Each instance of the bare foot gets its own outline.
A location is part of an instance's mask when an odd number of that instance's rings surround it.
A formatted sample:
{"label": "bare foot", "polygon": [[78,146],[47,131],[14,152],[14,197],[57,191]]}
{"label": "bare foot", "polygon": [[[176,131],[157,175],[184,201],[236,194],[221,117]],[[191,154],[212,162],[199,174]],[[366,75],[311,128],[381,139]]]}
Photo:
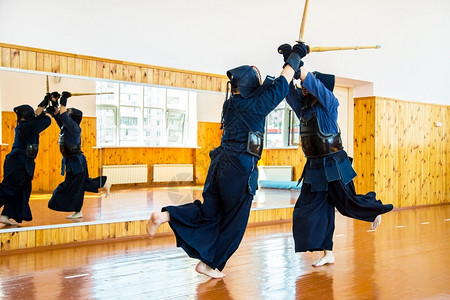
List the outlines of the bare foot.
{"label": "bare foot", "polygon": [[73,214],[66,217],[66,219],[76,219],[81,218],[83,217],[82,212],[74,212]]}
{"label": "bare foot", "polygon": [[332,252],[333,251],[328,250],[324,250],[324,256],[319,259],[320,260],[315,261],[312,265],[314,267],[322,266],[326,264],[333,264],[334,262],[334,256]]}
{"label": "bare foot", "polygon": [[222,278],[226,276],[225,274],[216,269],[213,269],[201,261],[197,264],[197,265],[195,269],[198,273],[208,276],[212,278],[218,279]]}
{"label": "bare foot", "polygon": [[0,223],[2,223],[8,225],[14,226],[18,226],[19,224],[9,219],[9,217],[5,215],[1,215],[0,218]]}
{"label": "bare foot", "polygon": [[162,224],[166,222],[170,221],[170,217],[169,212],[166,211],[162,212],[154,212],[152,213],[148,222],[146,226],[146,229],[150,239],[152,239],[158,227]]}
{"label": "bare foot", "polygon": [[378,215],[375,219],[371,224],[371,230],[376,230],[377,228],[381,223],[381,215]]}
{"label": "bare foot", "polygon": [[112,184],[107,182],[106,182],[104,186],[103,186],[105,190],[105,198],[109,196],[110,195],[110,191]]}

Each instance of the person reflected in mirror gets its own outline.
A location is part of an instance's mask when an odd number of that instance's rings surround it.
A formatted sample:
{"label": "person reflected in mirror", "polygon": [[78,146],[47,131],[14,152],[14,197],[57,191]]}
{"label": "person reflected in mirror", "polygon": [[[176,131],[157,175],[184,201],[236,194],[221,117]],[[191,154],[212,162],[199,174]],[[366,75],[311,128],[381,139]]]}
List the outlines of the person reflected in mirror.
{"label": "person reflected in mirror", "polygon": [[51,114],[45,111],[51,100],[59,98],[59,93],[55,92],[51,94],[47,93],[36,109],[26,104],[18,106],[13,109],[17,117],[17,122],[12,149],[5,157],[4,165],[3,180],[0,184],[0,206],[4,206],[3,210],[0,217],[0,223],[12,226],[16,226],[23,221],[32,221],[32,215],[29,202],[32,189],[32,181],[35,169],[35,159],[37,156],[39,148],[39,137],[42,132],[51,125]]}
{"label": "person reflected in mirror", "polygon": [[[307,159],[301,177],[299,181],[303,180],[301,191],[294,208],[293,217],[293,234],[296,252],[317,251],[323,251],[324,255],[312,264],[316,267],[334,263],[333,244],[333,235],[335,227],[335,208],[344,216],[364,221],[371,222],[371,230],[375,230],[380,225],[381,215],[394,209],[392,204],[384,204],[376,198],[375,192],[370,192],[364,195],[356,194],[353,179],[357,176],[352,166],[352,160],[347,154],[343,147],[338,122],[338,111],[339,101],[333,93],[335,82],[335,76],[318,72],[310,72],[303,66],[295,77],[301,80],[301,88],[296,88],[292,82],[290,86],[290,90],[286,100],[300,120],[300,134],[302,149]],[[285,44],[277,48],[286,60],[291,50],[291,45]]]}
{"label": "person reflected in mirror", "polygon": [[58,108],[58,102],[53,102],[51,106],[56,108],[53,116],[57,123],[60,129],[59,140],[59,145],[62,156],[61,176],[65,174],[65,180],[57,186],[52,195],[48,203],[49,208],[56,211],[74,212],[65,218],[70,219],[78,219],[84,217],[81,211],[83,204],[85,191],[97,193],[100,188],[104,188],[106,192],[106,198],[110,192],[111,184],[107,183],[107,176],[101,176],[94,178],[89,178],[87,161],[81,149],[81,129],[80,124],[82,120],[83,114],[81,110],[74,108],[67,108],[67,101],[71,94],[70,92],[64,91],[61,96]]}
{"label": "person reflected in mirror", "polygon": [[226,275],[222,272],[228,260],[237,249],[243,237],[247,225],[253,198],[257,189],[258,172],[257,165],[263,150],[263,135],[266,117],[287,95],[290,82],[301,64],[301,59],[306,53],[306,48],[299,46],[292,53],[278,78],[267,76],[263,83],[258,69],[254,66],[244,65],[230,70],[226,73],[229,80],[227,87],[231,85],[231,97],[226,96],[222,111],[222,122],[223,132],[220,146],[210,152],[211,160],[203,191],[203,203],[199,200],[187,204],[176,206],[166,206],[159,212],[152,213],[147,224],[148,236],[152,239],[158,227],[162,224],[168,222],[177,239],[177,246],[181,247],[190,257],[200,260],[195,269],[199,273],[215,278],[222,278]]}

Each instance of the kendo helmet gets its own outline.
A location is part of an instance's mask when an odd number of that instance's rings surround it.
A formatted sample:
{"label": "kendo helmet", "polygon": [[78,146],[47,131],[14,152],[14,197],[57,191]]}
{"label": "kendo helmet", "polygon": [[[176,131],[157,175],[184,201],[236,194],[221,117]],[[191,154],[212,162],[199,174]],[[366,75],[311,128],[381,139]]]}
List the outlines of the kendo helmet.
{"label": "kendo helmet", "polygon": [[81,122],[83,114],[81,110],[74,108],[68,108],[67,111],[68,115],[79,125]]}
{"label": "kendo helmet", "polygon": [[26,121],[29,121],[35,118],[35,110],[29,105],[26,104],[15,107],[13,110],[16,114],[19,121],[23,119]]}
{"label": "kendo helmet", "polygon": [[317,71],[313,71],[312,73],[326,88],[332,92],[333,92],[335,84],[335,76],[331,74],[329,74],[321,73]]}
{"label": "kendo helmet", "polygon": [[227,76],[230,80],[231,85],[232,89],[238,88],[241,96],[244,98],[250,97],[261,85],[261,76],[259,70],[254,66],[244,65],[227,71]]}

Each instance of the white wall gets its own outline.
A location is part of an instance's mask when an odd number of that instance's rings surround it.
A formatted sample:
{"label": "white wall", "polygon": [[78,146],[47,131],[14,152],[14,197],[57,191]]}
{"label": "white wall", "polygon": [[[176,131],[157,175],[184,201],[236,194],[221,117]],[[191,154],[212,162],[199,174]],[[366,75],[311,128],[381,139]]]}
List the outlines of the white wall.
{"label": "white wall", "polygon": [[[59,0],[0,0],[0,42],[155,65],[222,74],[232,67],[243,64],[257,65],[263,74],[277,75],[281,68],[281,57],[275,52],[279,44],[287,42],[293,43],[297,38],[303,10],[304,0],[234,0],[222,1],[200,0],[137,0],[129,1],[105,0],[81,0],[77,1]],[[344,51],[309,54],[304,63],[312,69],[333,73],[340,77],[365,81],[373,83],[373,95],[416,101],[450,104],[450,90],[446,86],[447,73],[450,68],[448,29],[450,25],[450,1],[446,0],[310,0],[304,40],[312,46],[381,45],[379,50]]]}
{"label": "white wall", "polygon": [[[46,76],[39,74],[0,70],[0,95],[1,111],[13,111],[13,108],[22,104],[28,104],[35,108],[44,98],[46,91]],[[86,93],[95,92],[95,81],[89,80],[73,79],[75,78],[49,76],[48,80],[50,92],[56,91],[61,92],[66,90],[71,92]],[[84,116],[96,117],[96,111],[95,96],[75,96],[68,99],[67,107],[74,107],[82,110]]]}
{"label": "white wall", "polygon": [[211,93],[203,92],[197,94],[197,116],[199,122],[210,122],[221,123],[221,117],[222,107],[225,100],[225,95],[221,93]]}

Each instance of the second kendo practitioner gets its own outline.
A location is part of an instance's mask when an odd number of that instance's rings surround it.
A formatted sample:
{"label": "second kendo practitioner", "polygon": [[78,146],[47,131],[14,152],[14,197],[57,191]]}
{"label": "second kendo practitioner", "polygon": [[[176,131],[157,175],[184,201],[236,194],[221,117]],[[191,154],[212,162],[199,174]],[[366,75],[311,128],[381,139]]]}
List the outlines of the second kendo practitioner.
{"label": "second kendo practitioner", "polygon": [[163,223],[168,222],[175,234],[177,241],[177,246],[181,247],[189,256],[200,260],[195,269],[200,273],[215,278],[221,278],[226,275],[222,272],[228,260],[237,249],[243,237],[247,224],[253,198],[257,188],[258,171],[257,164],[262,152],[263,135],[266,116],[284,99],[288,92],[289,84],[293,77],[295,71],[299,70],[301,59],[306,53],[306,48],[300,45],[294,49],[278,78],[267,77],[262,85],[259,72],[256,67],[245,65],[229,70],[227,74],[231,88],[231,96],[223,104],[222,117],[223,133],[220,146],[210,152],[211,161],[203,191],[203,204],[198,200],[192,203],[176,206],[169,206],[162,208],[162,212],[153,212],[147,225],[148,235],[152,238],[157,228]]}
{"label": "second kendo practitioner", "polygon": [[[32,215],[29,204],[29,200],[32,189],[32,181],[35,169],[35,158],[37,157],[39,146],[39,134],[51,125],[51,114],[45,113],[44,110],[47,106],[53,95],[55,100],[59,99],[59,94],[55,92],[51,94],[48,92],[35,111],[30,105],[21,105],[14,108],[14,111],[17,117],[17,125],[15,128],[15,134],[11,152],[6,155],[4,163],[4,178],[0,186],[0,206],[5,206],[0,217],[0,223],[16,226],[23,221],[32,221]],[[15,222],[10,220],[14,218]]]}
{"label": "second kendo practitioner", "polygon": [[[106,184],[107,176],[101,176],[94,178],[89,178],[87,163],[86,158],[81,149],[81,131],[80,124],[83,116],[82,111],[75,108],[66,108],[67,100],[71,95],[68,91],[61,94],[59,112],[54,113],[54,118],[60,128],[59,144],[62,157],[62,176],[65,172],[65,180],[58,185],[49,201],[48,206],[52,210],[69,212],[73,211],[74,213],[68,216],[67,219],[74,219],[83,217],[81,210],[83,204],[85,191],[97,193],[99,188],[105,187],[106,191],[108,197],[111,184]],[[53,105],[57,106],[57,102]]]}
{"label": "second kendo practitioner", "polygon": [[[293,215],[293,234],[296,252],[315,251],[324,251],[324,256],[312,264],[318,266],[334,263],[334,256],[332,252],[335,223],[335,208],[344,216],[373,223],[370,229],[374,230],[380,225],[381,215],[392,210],[394,205],[388,204],[384,205],[381,201],[376,199],[376,192],[370,192],[364,195],[356,194],[353,179],[357,176],[351,164],[351,160],[343,148],[338,123],[337,124],[339,102],[333,93],[335,81],[334,75],[325,74],[317,72],[310,73],[303,67],[295,76],[301,80],[301,89],[295,87],[291,82],[289,95],[285,98],[300,120],[300,133],[302,149],[307,159],[301,178],[303,183],[300,195],[295,205]],[[279,51],[286,58],[290,51],[290,45],[285,44],[279,47]]]}

